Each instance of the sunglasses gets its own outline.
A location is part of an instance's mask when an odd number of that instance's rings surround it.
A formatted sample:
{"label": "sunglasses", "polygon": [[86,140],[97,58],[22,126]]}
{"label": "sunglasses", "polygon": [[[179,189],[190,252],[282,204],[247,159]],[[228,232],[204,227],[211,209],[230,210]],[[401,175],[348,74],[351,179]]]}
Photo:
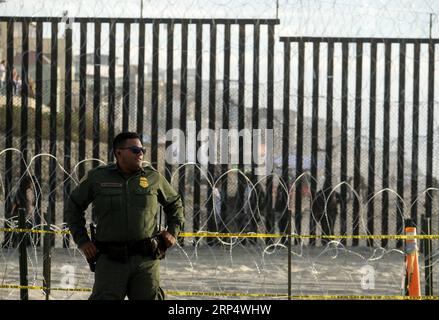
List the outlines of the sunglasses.
{"label": "sunglasses", "polygon": [[141,151],[144,155],[146,152],[146,148],[135,146],[129,146],[131,147],[118,148],[121,149],[128,149],[134,154],[139,154]]}

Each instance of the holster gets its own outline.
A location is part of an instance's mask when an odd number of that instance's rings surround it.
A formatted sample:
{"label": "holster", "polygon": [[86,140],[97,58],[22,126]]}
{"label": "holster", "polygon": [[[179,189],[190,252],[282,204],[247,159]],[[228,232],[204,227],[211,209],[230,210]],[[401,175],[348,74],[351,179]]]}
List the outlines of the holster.
{"label": "holster", "polygon": [[161,234],[158,234],[151,238],[150,243],[151,241],[150,247],[151,245],[151,254],[154,260],[155,259],[162,259],[165,257],[167,248],[166,244]]}
{"label": "holster", "polygon": [[140,254],[144,256],[148,256],[152,258],[153,259],[163,259],[165,256],[167,248],[165,242],[163,238],[159,233],[151,238],[148,238],[141,240],[140,247]]}
{"label": "holster", "polygon": [[98,252],[95,257],[91,259],[87,259],[87,263],[89,264],[90,270],[91,272],[95,272],[96,266],[97,261],[100,255],[100,253]]}
{"label": "holster", "polygon": [[[97,260],[98,260],[100,253],[98,252],[95,257],[91,259],[87,259],[91,272],[95,272]],[[96,245],[95,232],[95,225],[92,223],[90,223],[90,227],[91,239],[92,243]]]}

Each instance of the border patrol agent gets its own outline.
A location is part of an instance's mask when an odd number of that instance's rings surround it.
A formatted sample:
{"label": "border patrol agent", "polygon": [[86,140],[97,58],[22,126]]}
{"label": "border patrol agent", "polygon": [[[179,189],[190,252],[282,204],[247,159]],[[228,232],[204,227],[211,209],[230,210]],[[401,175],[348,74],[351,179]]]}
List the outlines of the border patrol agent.
{"label": "border patrol agent", "polygon": [[[183,208],[181,198],[164,177],[151,167],[142,167],[141,163],[145,152],[138,134],[130,132],[124,132],[116,136],[112,146],[116,157],[116,163],[103,166],[90,170],[80,183],[71,193],[66,210],[67,221],[74,240],[89,262],[95,262],[95,281],[90,300],[124,299],[127,295],[130,299],[164,299],[164,291],[160,288],[159,259],[163,257],[165,250],[176,243],[176,239],[184,223]],[[95,242],[89,238],[85,224],[85,211],[91,202],[96,212],[97,225]],[[156,217],[159,202],[163,206],[168,227],[156,236]]]}

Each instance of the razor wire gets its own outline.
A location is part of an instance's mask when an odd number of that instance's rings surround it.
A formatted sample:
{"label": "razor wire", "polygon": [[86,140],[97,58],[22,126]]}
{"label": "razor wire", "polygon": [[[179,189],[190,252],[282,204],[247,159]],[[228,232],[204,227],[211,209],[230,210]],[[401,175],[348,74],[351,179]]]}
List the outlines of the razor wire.
{"label": "razor wire", "polygon": [[[392,284],[394,294],[388,293],[389,297],[394,296],[404,276],[403,267],[404,252],[399,249],[378,247],[368,248],[361,247],[357,249],[342,244],[340,240],[356,238],[364,239],[371,238],[406,239],[405,235],[371,235],[363,226],[361,235],[326,235],[321,233],[314,236],[305,234],[299,235],[294,232],[290,235],[283,233],[270,234],[257,232],[246,232],[228,233],[232,228],[222,233],[206,231],[208,215],[215,215],[215,206],[212,212],[208,212],[198,232],[183,231],[184,242],[173,249],[162,263],[162,278],[169,295],[175,297],[184,297],[209,296],[208,292],[202,293],[210,279],[217,283],[210,297],[235,298],[287,298],[286,290],[273,289],[274,284],[285,287],[287,243],[280,241],[285,238],[299,239],[299,244],[292,247],[293,267],[301,270],[302,276],[293,279],[293,284],[301,288],[298,295],[294,294],[294,299],[301,295],[312,297],[314,292],[319,297],[348,297],[349,287],[356,282],[357,292],[361,291],[358,270],[365,266],[376,265],[378,270],[383,265],[393,268],[393,275],[387,275],[387,285]],[[82,254],[76,247],[60,248],[68,231],[63,224],[50,226],[50,230],[41,230],[44,222],[29,229],[18,229],[14,222],[3,219],[2,222],[9,222],[11,228],[2,228],[0,233],[11,232],[24,232],[32,234],[55,234],[59,236],[53,254],[53,281],[61,286],[52,285],[58,289],[50,292],[54,299],[85,298],[88,291],[80,289],[90,287],[94,276],[89,271]],[[2,248],[3,290],[5,299],[11,298],[19,294],[12,279],[17,280],[17,247]],[[42,293],[43,289],[37,285],[41,283],[42,257],[41,249],[32,237],[28,248],[29,276],[30,286],[37,286],[37,290],[30,290]],[[229,287],[236,287],[228,281],[227,276],[232,274],[238,277],[242,274],[249,276],[249,272],[261,282],[253,290],[231,293]],[[328,266],[328,262],[333,264],[342,263],[353,263],[343,272],[339,272],[335,277],[327,275],[335,272]],[[306,241],[310,238],[327,238],[329,242],[311,249]],[[31,157],[26,174],[32,174],[32,162],[38,157],[52,157],[49,153]],[[336,287],[342,285],[343,289],[334,294],[334,289],[325,282],[328,276]],[[432,252],[432,267],[437,269],[438,255],[437,250]],[[437,240],[439,235],[417,235],[415,238]],[[288,189],[285,185],[280,187],[294,194],[295,183],[304,177],[300,176]],[[178,167],[170,178],[172,185],[178,183]],[[214,247],[206,244],[206,237],[215,238],[218,242]],[[253,245],[241,243],[244,238],[260,239]],[[36,191],[42,188],[34,185],[35,196],[45,198],[49,195]],[[67,174],[75,185],[77,182],[75,170]],[[188,284],[171,285],[179,279],[189,279]],[[0,157],[9,152],[20,154],[20,150],[1,150]],[[208,179],[210,188],[214,188],[221,180],[221,176],[215,182]],[[311,282],[317,289],[311,293],[305,288]],[[75,284],[65,280],[70,278],[74,269]],[[64,173],[62,165],[57,161],[57,169]],[[258,226],[259,231],[264,231],[265,226],[263,222]],[[250,180],[246,180],[252,190],[256,188]],[[261,215],[261,211],[254,210],[251,215]],[[302,279],[304,274],[311,275],[312,279]],[[354,294],[350,296],[363,296],[365,300],[369,295]],[[275,240],[271,243],[264,243],[266,238]],[[226,174],[236,173],[240,170],[233,169]],[[288,200],[285,212],[292,204]],[[183,264],[182,274],[176,274]],[[387,191],[381,189],[374,196]],[[84,162],[98,161],[96,159],[88,159]],[[251,261],[242,261],[244,256]],[[408,208],[412,203],[404,203]],[[333,192],[341,186],[335,186]],[[244,198],[242,208],[246,205]],[[188,163],[183,166],[194,166]],[[369,299],[375,299],[372,294]],[[61,261],[57,260],[58,253]],[[23,178],[19,177],[17,183]]]}

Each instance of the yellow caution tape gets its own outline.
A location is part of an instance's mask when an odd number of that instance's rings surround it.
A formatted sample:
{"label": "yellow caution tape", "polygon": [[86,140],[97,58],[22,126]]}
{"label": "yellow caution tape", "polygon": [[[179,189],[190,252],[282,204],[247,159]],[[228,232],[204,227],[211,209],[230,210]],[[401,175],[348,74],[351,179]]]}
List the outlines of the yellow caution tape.
{"label": "yellow caution tape", "polygon": [[226,233],[204,232],[199,232],[193,233],[185,232],[181,232],[178,237],[214,237],[245,238],[277,238],[284,237],[287,235],[277,234],[271,234],[249,233]]}
{"label": "yellow caution tape", "polygon": [[[439,239],[439,235],[300,235],[294,234],[290,235],[280,234],[247,233],[227,233],[205,232],[198,232],[194,233],[186,232],[182,232],[178,235],[181,237],[204,237],[243,238],[276,238],[289,237],[297,239],[316,239],[321,238],[338,240],[336,239]],[[45,230],[33,229],[11,228],[0,228],[0,232],[34,233],[49,234],[60,234],[65,235],[72,233],[68,230]]]}
{"label": "yellow caution tape", "polygon": [[305,239],[314,239],[318,238],[335,239],[415,239],[439,239],[439,235],[375,235],[300,235],[294,234],[290,235],[276,234],[245,233],[225,233],[203,232],[193,233],[183,232],[178,236],[183,237],[213,237],[246,238],[276,238],[287,237]]}
{"label": "yellow caution tape", "polygon": [[[294,300],[439,300],[439,296],[421,296],[417,297],[409,296],[387,295],[379,295],[375,296],[367,295],[294,295],[289,297]],[[288,294],[264,293],[241,293],[219,292],[207,292],[185,291],[174,291],[170,290],[165,292],[166,294],[172,296],[196,296],[201,297],[205,296],[214,297],[239,297],[282,298],[288,299]],[[51,291],[91,292],[93,290],[89,288],[48,288],[41,286],[2,285],[0,284],[0,289],[18,289],[41,290],[49,289]]]}
{"label": "yellow caution tape", "polygon": [[22,289],[37,290],[41,290],[60,291],[66,291],[85,292],[91,292],[92,290],[93,289],[87,288],[50,288],[42,286],[29,286],[31,285],[26,286],[18,285],[0,285],[0,289]]}
{"label": "yellow caution tape", "polygon": [[164,292],[168,295],[175,296],[200,296],[198,297],[206,296],[213,297],[211,296],[224,297],[259,297],[266,298],[270,297],[281,298],[288,298],[288,294],[278,294],[272,293],[274,294],[266,293],[237,293],[215,292],[203,292],[181,291],[166,291]]}
{"label": "yellow caution tape", "polygon": [[300,295],[296,296],[292,296],[289,298],[296,300],[439,300],[439,296],[421,296],[417,297],[411,296],[404,296],[390,295],[388,296],[384,295],[378,296],[356,295],[320,295],[322,296],[317,295],[313,296],[314,295]]}
{"label": "yellow caution tape", "polygon": [[53,291],[65,291],[82,292],[90,292],[93,290],[90,288],[51,288],[48,290]]}
{"label": "yellow caution tape", "polygon": [[21,289],[38,290],[45,290],[45,287],[41,286],[30,286],[12,285],[0,285],[0,288],[3,289]]}
{"label": "yellow caution tape", "polygon": [[72,233],[68,230],[49,230],[33,229],[13,228],[0,228],[0,232],[8,232],[25,233],[29,233],[48,234],[70,234]]}

